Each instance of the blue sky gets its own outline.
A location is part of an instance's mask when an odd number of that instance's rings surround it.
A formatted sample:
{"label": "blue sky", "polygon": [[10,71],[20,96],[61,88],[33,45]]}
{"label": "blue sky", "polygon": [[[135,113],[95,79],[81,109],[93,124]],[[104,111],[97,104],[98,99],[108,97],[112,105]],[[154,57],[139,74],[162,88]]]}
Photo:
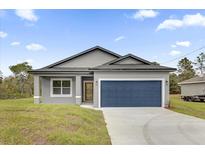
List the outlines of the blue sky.
{"label": "blue sky", "polygon": [[[176,67],[178,61],[173,61],[169,63],[163,63],[165,62],[185,54],[195,49],[205,45],[205,10],[0,10],[0,69],[3,73],[4,77],[10,75],[9,66],[20,62],[27,61],[35,68],[39,68],[77,53],[94,46],[99,45],[122,55],[129,53],[131,53],[151,61],[156,61],[168,66]],[[197,52],[188,56],[192,61],[200,52]]]}

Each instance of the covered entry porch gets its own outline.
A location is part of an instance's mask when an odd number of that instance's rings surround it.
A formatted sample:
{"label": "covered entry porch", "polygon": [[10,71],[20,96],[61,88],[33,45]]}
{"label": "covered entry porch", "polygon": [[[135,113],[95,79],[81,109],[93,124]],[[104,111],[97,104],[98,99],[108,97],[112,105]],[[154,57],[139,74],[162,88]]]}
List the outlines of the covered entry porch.
{"label": "covered entry porch", "polygon": [[71,74],[56,75],[50,74],[34,74],[34,103],[38,104],[39,103],[53,103],[57,104],[59,103],[72,104],[76,104],[80,105],[84,103],[87,103],[92,104],[93,102],[93,75],[89,74],[81,74],[77,75]]}

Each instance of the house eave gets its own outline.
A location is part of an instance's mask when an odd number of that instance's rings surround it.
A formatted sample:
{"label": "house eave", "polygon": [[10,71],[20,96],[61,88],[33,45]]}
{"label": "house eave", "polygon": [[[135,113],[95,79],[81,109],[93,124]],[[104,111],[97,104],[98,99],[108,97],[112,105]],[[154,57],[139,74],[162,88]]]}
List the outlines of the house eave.
{"label": "house eave", "polygon": [[72,74],[93,74],[93,72],[103,71],[114,72],[119,71],[130,72],[134,72],[132,71],[137,72],[135,71],[143,72],[141,71],[146,72],[150,71],[153,72],[172,72],[176,70],[174,69],[90,69],[87,71],[61,71],[63,70],[59,71],[61,70],[57,71],[36,71],[38,70],[29,71],[29,73],[34,74],[54,74],[52,73],[57,74],[69,74],[67,73]]}
{"label": "house eave", "polygon": [[175,70],[169,69],[164,69],[166,70],[158,69],[92,69],[90,70],[97,71],[157,71],[168,72],[172,72],[176,70],[174,69]]}
{"label": "house eave", "polygon": [[29,71],[29,73],[34,74],[93,74],[93,72],[91,71]]}
{"label": "house eave", "polygon": [[182,82],[177,84],[179,85],[183,85],[192,84],[196,84],[205,83],[205,81],[197,81],[195,82]]}

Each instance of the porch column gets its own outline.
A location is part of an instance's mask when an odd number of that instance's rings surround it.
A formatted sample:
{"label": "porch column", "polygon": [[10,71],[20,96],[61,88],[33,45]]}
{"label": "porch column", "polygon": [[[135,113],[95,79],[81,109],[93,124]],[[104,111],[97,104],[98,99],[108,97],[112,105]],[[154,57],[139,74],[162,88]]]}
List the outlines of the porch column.
{"label": "porch column", "polygon": [[39,75],[34,75],[34,102],[35,104],[39,104],[40,102],[40,79]]}
{"label": "porch column", "polygon": [[75,95],[76,100],[76,104],[79,104],[80,106],[81,102],[81,95],[82,97],[81,90],[81,83],[82,85],[81,80],[81,76],[76,76],[76,97]]}

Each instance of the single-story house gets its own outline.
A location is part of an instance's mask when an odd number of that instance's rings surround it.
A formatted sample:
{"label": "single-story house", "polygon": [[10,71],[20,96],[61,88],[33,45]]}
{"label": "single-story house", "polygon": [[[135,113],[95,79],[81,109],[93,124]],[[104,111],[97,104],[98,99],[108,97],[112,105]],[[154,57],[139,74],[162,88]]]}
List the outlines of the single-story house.
{"label": "single-story house", "polygon": [[203,76],[197,76],[192,78],[179,83],[178,84],[180,85],[181,89],[181,95],[182,97],[191,96],[201,95],[205,95],[205,75]]}
{"label": "single-story house", "polygon": [[132,54],[128,54],[123,56],[99,46],[91,48],[72,56],[42,68],[33,70],[31,72],[34,76],[34,103],[69,103],[73,104],[92,103],[94,107],[164,107],[168,105],[169,99],[169,72],[175,71],[177,69],[154,64]]}

